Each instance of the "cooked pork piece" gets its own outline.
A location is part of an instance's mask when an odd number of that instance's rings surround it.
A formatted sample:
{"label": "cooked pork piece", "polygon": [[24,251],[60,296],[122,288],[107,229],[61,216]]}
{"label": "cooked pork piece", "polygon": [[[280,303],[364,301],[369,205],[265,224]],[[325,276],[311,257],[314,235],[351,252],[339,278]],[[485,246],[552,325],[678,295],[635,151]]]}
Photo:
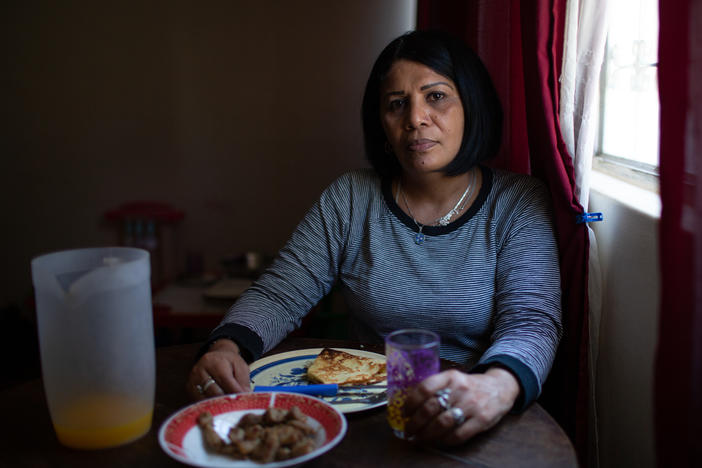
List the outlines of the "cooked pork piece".
{"label": "cooked pork piece", "polygon": [[207,449],[214,452],[227,455],[237,459],[247,458],[257,462],[264,463],[298,457],[316,449],[315,437],[317,429],[308,424],[307,418],[298,407],[294,407],[289,410],[270,408],[262,414],[247,413],[240,420],[238,424],[231,428],[226,441],[219,436],[214,429],[214,420],[211,414],[206,412],[199,415],[197,421],[202,431],[204,443]]}
{"label": "cooked pork piece", "polygon": [[214,430],[213,417],[209,411],[198,415],[197,421],[202,431],[206,446],[211,448],[216,451],[222,449],[226,444]]}

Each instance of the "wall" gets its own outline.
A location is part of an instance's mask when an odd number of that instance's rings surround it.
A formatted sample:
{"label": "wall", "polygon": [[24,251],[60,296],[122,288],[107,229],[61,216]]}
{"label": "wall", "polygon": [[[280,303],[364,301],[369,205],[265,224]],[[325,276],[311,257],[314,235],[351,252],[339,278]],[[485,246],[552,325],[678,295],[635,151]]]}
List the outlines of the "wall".
{"label": "wall", "polygon": [[203,253],[208,268],[216,267],[220,258],[248,250],[276,251],[324,187],[345,170],[365,165],[360,131],[360,99],[372,62],[387,41],[414,26],[414,0],[340,0],[255,1],[238,0],[213,2],[90,2],[4,2],[0,14],[6,47],[2,90],[4,134],[0,146],[0,209],[4,226],[0,233],[4,261],[0,281],[0,306],[24,301],[30,291],[29,259],[45,251],[114,243],[115,233],[101,224],[101,213],[128,200],[161,200],[184,210],[187,216],[180,228],[181,263],[188,251]]}
{"label": "wall", "polygon": [[653,369],[657,337],[659,298],[658,237],[659,203],[655,195],[606,177],[596,174],[590,199],[590,211],[604,212],[604,221],[591,224],[597,238],[603,283],[603,295],[599,342],[599,357],[596,369],[597,387],[596,392],[598,417],[600,464],[602,468],[633,466],[644,468],[654,466],[653,397]]}

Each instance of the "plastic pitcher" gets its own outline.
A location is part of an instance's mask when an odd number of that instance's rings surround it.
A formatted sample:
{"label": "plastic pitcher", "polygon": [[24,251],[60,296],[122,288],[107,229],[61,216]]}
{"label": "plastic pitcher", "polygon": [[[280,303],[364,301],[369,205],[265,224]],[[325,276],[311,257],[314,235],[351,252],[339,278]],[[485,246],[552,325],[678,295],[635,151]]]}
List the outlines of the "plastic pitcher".
{"label": "plastic pitcher", "polygon": [[112,247],[71,250],[47,254],[33,259],[31,265],[35,292],[43,381],[52,422],[60,442],[69,447],[85,449],[105,448],[125,444],[146,434],[151,426],[155,388],[155,357],[150,280],[149,255],[147,251],[133,248]]}

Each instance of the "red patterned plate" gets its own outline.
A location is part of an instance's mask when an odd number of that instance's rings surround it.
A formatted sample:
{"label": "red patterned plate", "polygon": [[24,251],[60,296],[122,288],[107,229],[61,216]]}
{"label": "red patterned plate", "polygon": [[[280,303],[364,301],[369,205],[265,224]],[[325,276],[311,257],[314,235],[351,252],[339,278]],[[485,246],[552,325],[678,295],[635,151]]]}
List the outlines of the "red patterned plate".
{"label": "red patterned plate", "polygon": [[[326,452],[339,443],[346,433],[347,425],[345,417],[336,409],[320,399],[306,395],[281,392],[262,392],[227,395],[200,401],[182,409],[167,419],[162,425],[159,431],[159,442],[162,448],[168,455],[181,462],[194,466],[232,468],[256,467],[273,468],[294,466],[308,461]],[[321,428],[317,432],[317,449],[307,455],[287,460],[264,464],[248,460],[237,460],[227,456],[212,453],[206,450],[202,438],[202,434],[196,420],[201,413],[207,411],[214,415],[214,427],[218,434],[224,438],[232,426],[236,425],[243,415],[250,412],[261,414],[269,407],[289,409],[296,405],[307,416],[309,424]]]}

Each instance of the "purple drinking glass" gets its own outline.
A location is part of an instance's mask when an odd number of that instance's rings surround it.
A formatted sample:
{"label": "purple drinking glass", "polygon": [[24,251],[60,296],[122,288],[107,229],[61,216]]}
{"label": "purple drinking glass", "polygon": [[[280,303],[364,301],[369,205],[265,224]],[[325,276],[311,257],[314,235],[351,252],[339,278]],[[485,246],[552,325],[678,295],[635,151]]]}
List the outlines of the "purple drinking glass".
{"label": "purple drinking glass", "polygon": [[403,414],[403,407],[409,389],[423,380],[439,371],[439,350],[440,338],[436,333],[421,329],[402,329],[393,332],[386,337],[385,344],[388,390],[388,413],[387,418],[390,426],[397,437],[403,439],[408,439],[404,430],[407,419]]}

